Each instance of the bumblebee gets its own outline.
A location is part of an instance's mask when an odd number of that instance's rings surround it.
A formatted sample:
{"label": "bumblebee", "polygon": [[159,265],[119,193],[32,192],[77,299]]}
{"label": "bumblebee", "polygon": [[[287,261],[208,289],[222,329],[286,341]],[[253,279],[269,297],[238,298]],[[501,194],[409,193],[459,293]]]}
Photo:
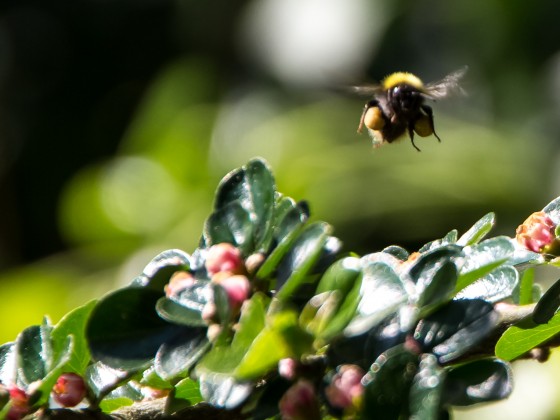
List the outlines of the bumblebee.
{"label": "bumblebee", "polygon": [[426,99],[434,100],[443,98],[453,93],[464,93],[458,83],[467,71],[466,67],[447,75],[441,81],[425,84],[416,76],[407,72],[397,72],[388,76],[378,85],[353,88],[358,93],[372,95],[372,99],[365,104],[358,128],[358,132],[362,133],[363,125],[367,128],[372,138],[374,147],[378,147],[385,143],[391,143],[407,133],[414,148],[420,151],[414,141],[414,133],[424,138],[433,134],[441,143],[441,138],[435,132],[432,108],[425,104]]}

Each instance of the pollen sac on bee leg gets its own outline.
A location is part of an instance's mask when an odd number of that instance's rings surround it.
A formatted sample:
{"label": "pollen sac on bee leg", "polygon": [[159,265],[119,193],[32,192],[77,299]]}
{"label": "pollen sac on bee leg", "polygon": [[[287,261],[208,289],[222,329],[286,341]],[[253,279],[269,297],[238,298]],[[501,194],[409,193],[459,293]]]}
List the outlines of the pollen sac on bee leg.
{"label": "pollen sac on bee leg", "polygon": [[381,110],[378,106],[370,106],[366,111],[364,117],[364,124],[368,129],[376,131],[380,130],[384,127],[385,123],[385,118],[384,120],[383,114]]}
{"label": "pollen sac on bee leg", "polygon": [[414,132],[421,137],[425,137],[429,136],[434,133],[433,124],[429,116],[425,115],[421,115],[414,123]]}

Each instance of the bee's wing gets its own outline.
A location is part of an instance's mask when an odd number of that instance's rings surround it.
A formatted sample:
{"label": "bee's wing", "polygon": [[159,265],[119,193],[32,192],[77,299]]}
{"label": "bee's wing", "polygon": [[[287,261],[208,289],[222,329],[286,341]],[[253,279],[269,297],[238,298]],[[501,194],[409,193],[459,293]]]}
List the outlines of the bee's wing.
{"label": "bee's wing", "polygon": [[350,89],[349,87],[350,92],[356,95],[363,96],[369,96],[369,97],[373,96],[382,92],[383,90],[382,86],[378,84],[372,84],[370,85],[351,86]]}
{"label": "bee's wing", "polygon": [[426,95],[433,99],[439,99],[447,96],[453,94],[465,95],[466,93],[461,87],[459,83],[469,68],[466,66],[449,74],[439,81],[428,83],[424,89]]}

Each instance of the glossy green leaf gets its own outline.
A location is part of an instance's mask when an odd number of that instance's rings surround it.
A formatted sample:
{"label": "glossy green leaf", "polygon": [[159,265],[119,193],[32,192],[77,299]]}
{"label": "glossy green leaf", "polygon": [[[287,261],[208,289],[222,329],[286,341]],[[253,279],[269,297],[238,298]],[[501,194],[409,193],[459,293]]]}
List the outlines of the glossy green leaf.
{"label": "glossy green leaf", "polygon": [[543,210],[553,221],[556,225],[560,225],[560,197],[558,197],[545,206]]}
{"label": "glossy green leaf", "polygon": [[133,282],[133,286],[149,287],[161,292],[169,280],[172,274],[180,270],[189,270],[191,263],[190,255],[179,249],[171,249],[162,252],[152,259],[152,260],[144,269],[142,275],[136,278]]}
{"label": "glossy green leaf", "polygon": [[330,226],[323,222],[316,222],[305,227],[305,228],[297,238],[291,248],[284,256],[278,266],[277,275],[277,292],[276,297],[279,299],[288,299],[306,280],[307,275],[309,274],[320,256],[323,249],[332,230]]}
{"label": "glossy green leaf", "polygon": [[365,385],[363,403],[362,417],[371,419],[390,420],[401,418],[408,418],[409,400],[409,394],[412,383],[418,369],[418,356],[406,350],[401,345],[388,350],[378,357],[362,381]]}
{"label": "glossy green leaf", "polygon": [[162,296],[156,303],[156,310],[160,317],[170,322],[180,325],[195,327],[201,327],[206,325],[206,323],[202,318],[201,309],[192,309],[181,304],[174,300]]}
{"label": "glossy green leaf", "polygon": [[161,345],[155,357],[154,365],[157,374],[164,380],[172,380],[179,377],[185,376],[194,365],[204,354],[208,349],[210,345],[206,336],[207,328],[184,327],[181,331],[178,331],[176,335]]}
{"label": "glossy green leaf", "polygon": [[508,397],[511,393],[513,386],[513,381],[512,372],[509,364],[496,359],[485,359],[478,360],[450,368],[447,372],[445,380],[444,392],[442,398],[445,403],[456,406],[467,406],[478,403],[502,400]]}
{"label": "glossy green leaf", "polygon": [[87,367],[85,375],[85,380],[90,391],[95,398],[99,399],[108,394],[122,383],[130,378],[130,372],[110,367],[101,362],[95,362]]}
{"label": "glossy green leaf", "polygon": [[430,275],[426,276],[422,275],[418,280],[416,287],[419,297],[417,303],[418,306],[426,309],[435,307],[449,300],[454,292],[458,275],[457,266],[451,261],[445,261],[442,263],[437,263],[434,267],[429,269]]}
{"label": "glossy green leaf", "polygon": [[331,320],[335,314],[342,300],[342,296],[339,290],[332,290],[314,296],[307,302],[300,315],[300,324],[306,331],[315,336],[320,336],[322,331],[329,326]]}
{"label": "glossy green leaf", "polygon": [[372,263],[363,267],[363,274],[360,291],[360,298],[355,315],[351,321],[345,329],[345,335],[357,335],[362,334],[382,321],[384,318],[397,311],[402,304],[408,300],[408,295],[400,278],[391,267],[383,263]]}
{"label": "glossy green leaf", "polygon": [[431,354],[421,354],[418,370],[412,381],[409,397],[410,413],[410,418],[419,419],[437,419],[441,408],[440,401],[444,386],[445,371],[439,365],[435,356]]}
{"label": "glossy green leaf", "polygon": [[460,291],[456,296],[457,299],[482,299],[492,303],[511,297],[519,282],[519,275],[516,269],[510,266],[502,266],[494,270],[490,273],[472,283],[468,286]]}
{"label": "glossy green leaf", "polygon": [[560,332],[560,313],[556,313],[546,324],[535,324],[532,319],[526,319],[519,323],[507,329],[497,342],[495,349],[496,356],[507,361],[513,360],[543,343]]}
{"label": "glossy green leaf", "polygon": [[226,374],[207,372],[201,374],[199,378],[200,388],[200,393],[205,401],[215,407],[230,409],[236,408],[246,400],[254,390],[255,384],[251,382],[241,382]]}
{"label": "glossy green leaf", "polygon": [[431,283],[433,278],[439,270],[442,265],[453,260],[462,254],[462,248],[452,244],[448,244],[422,254],[414,263],[409,270],[409,274],[413,282],[417,284],[418,289],[422,290]]}
{"label": "glossy green leaf", "polygon": [[414,333],[414,338],[421,346],[424,352],[432,352],[437,356],[440,363],[446,363],[455,359],[468,351],[491,333],[497,325],[499,317],[490,303],[482,300],[456,300],[450,302],[436,312],[419,322]]}
{"label": "glossy green leaf", "polygon": [[406,261],[410,255],[408,251],[400,246],[393,245],[387,247],[382,250],[382,252],[387,253],[397,258],[402,261]]}
{"label": "glossy green leaf", "polygon": [[458,292],[474,282],[476,280],[483,277],[508,260],[514,253],[514,247],[510,238],[504,237],[495,237],[482,242],[465,249],[465,258],[464,263],[460,270],[460,275],[457,283],[456,292]]}
{"label": "glossy green leaf", "polygon": [[533,321],[537,324],[544,324],[548,322],[554,315],[560,307],[560,280],[557,280],[544,294],[538,302],[533,313],[532,317]]}
{"label": "glossy green leaf", "polygon": [[207,246],[225,242],[230,243],[241,249],[245,255],[252,253],[254,248],[253,237],[253,223],[250,213],[244,208],[240,202],[232,202],[211,214],[206,221],[204,228],[204,234],[205,242]]}
{"label": "glossy green leaf", "polygon": [[248,188],[251,195],[250,200],[251,210],[255,217],[254,224],[255,222],[255,247],[257,250],[264,251],[263,245],[272,226],[275,198],[275,182],[272,174],[268,166],[264,160],[260,159],[254,159],[249,162],[246,167],[246,176]]}
{"label": "glossy green leaf", "polygon": [[156,303],[162,294],[152,288],[130,287],[112,292],[100,300],[91,313],[86,329],[86,336],[90,347],[90,351],[93,359],[102,361],[109,366],[126,370],[142,369],[153,359],[162,343],[176,335],[183,327],[167,323],[156,313],[155,308]]}
{"label": "glossy green leaf", "polygon": [[16,348],[15,343],[10,342],[4,344],[0,346],[0,382],[4,384],[11,384],[16,382],[17,368],[16,352]]}
{"label": "glossy green leaf", "polygon": [[50,349],[50,343],[43,339],[43,334],[45,325],[28,327],[17,336],[15,346],[17,369],[17,385],[25,387],[33,382],[43,379],[48,371],[47,365],[52,364],[52,353]]}
{"label": "glossy green leaf", "polygon": [[493,227],[495,223],[495,214],[492,212],[488,213],[479,220],[457,240],[457,244],[463,246],[470,246],[476,244],[486,236],[490,231]]}
{"label": "glossy green leaf", "polygon": [[70,359],[64,368],[66,372],[73,372],[82,375],[90,361],[90,355],[88,345],[85,338],[85,328],[90,315],[97,302],[91,301],[77,308],[65,315],[52,330],[50,335],[52,342],[54,357],[59,359],[66,350],[68,336],[73,336],[73,350]]}

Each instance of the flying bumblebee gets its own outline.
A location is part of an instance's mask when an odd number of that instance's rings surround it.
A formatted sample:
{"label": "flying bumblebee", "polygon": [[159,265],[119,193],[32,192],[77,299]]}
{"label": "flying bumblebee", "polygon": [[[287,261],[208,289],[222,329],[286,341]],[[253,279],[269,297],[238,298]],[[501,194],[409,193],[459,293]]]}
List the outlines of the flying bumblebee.
{"label": "flying bumblebee", "polygon": [[407,72],[397,72],[389,75],[378,85],[359,87],[355,87],[354,91],[360,94],[368,94],[374,97],[365,104],[358,128],[358,132],[362,133],[363,125],[367,128],[372,138],[374,147],[378,147],[385,143],[391,143],[407,133],[414,148],[420,152],[414,141],[414,132],[423,138],[433,134],[441,143],[441,138],[435,133],[432,108],[424,103],[426,99],[438,100],[454,93],[465,93],[458,83],[468,69],[465,67],[448,75],[441,80],[436,82],[425,84],[416,76]]}

